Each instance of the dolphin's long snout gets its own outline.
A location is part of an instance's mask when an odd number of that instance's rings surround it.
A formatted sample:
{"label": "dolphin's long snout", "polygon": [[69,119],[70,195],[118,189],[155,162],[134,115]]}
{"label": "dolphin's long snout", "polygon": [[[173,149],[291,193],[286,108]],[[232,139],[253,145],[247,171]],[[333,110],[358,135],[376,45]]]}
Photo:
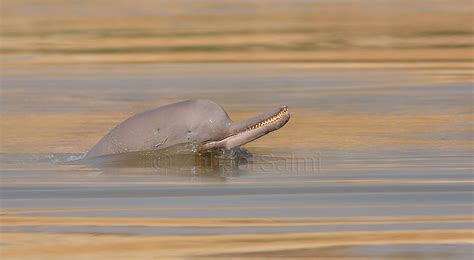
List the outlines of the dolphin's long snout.
{"label": "dolphin's long snout", "polygon": [[245,120],[239,122],[235,122],[230,125],[229,131],[230,135],[221,140],[213,141],[206,143],[202,146],[203,150],[212,148],[221,147],[228,149],[243,145],[280,128],[286,124],[290,117],[289,111],[287,106],[280,106],[282,107],[261,114],[255,117]]}

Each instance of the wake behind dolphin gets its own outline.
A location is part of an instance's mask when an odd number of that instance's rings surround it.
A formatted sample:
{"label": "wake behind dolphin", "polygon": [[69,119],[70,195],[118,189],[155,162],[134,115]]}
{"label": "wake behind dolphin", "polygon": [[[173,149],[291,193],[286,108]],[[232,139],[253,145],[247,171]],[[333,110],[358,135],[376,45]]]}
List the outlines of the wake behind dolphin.
{"label": "wake behind dolphin", "polygon": [[233,122],[223,108],[210,100],[188,100],[167,105],[132,116],[115,127],[87,152],[85,158],[89,158],[106,155],[133,152],[161,150],[178,144],[191,143],[196,147],[196,151],[204,151],[218,148],[229,149],[243,145],[280,128],[287,123],[290,117],[287,107],[283,106],[279,108],[246,120],[238,122]]}

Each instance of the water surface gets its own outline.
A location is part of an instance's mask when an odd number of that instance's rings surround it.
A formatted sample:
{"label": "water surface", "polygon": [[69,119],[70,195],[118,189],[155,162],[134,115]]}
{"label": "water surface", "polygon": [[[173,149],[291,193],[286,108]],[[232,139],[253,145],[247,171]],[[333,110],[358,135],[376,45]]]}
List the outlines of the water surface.
{"label": "water surface", "polygon": [[[2,210],[2,247],[9,248],[11,255],[35,246],[18,247],[26,238],[44,241],[41,248],[49,248],[55,257],[62,254],[50,241],[67,236],[80,244],[90,239],[91,234],[104,234],[96,243],[111,251],[121,247],[115,241],[128,234],[129,243],[153,244],[164,236],[169,245],[163,250],[173,256],[173,246],[192,243],[208,249],[205,254],[191,245],[180,255],[247,256],[308,256],[312,255],[341,256],[378,257],[430,257],[446,251],[446,257],[461,258],[468,256],[472,240],[472,75],[469,70],[343,69],[323,69],[302,64],[254,64],[196,64],[117,66],[46,66],[3,69],[2,84],[1,206]],[[221,104],[236,121],[282,105],[288,104],[292,118],[285,127],[245,146],[239,154],[202,157],[196,155],[132,157],[86,162],[77,160],[111,128],[134,113],[187,98],[207,98]],[[230,243],[231,247],[212,246]],[[141,252],[139,247],[126,252]]]}

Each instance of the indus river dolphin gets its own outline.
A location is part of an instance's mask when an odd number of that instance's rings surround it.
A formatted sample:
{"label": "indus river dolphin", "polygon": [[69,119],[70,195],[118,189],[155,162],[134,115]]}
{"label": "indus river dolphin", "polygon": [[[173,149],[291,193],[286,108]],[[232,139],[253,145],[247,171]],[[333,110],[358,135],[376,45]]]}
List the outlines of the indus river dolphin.
{"label": "indus river dolphin", "polygon": [[281,107],[240,122],[233,122],[222,107],[210,100],[188,100],[163,106],[137,114],[127,119],[115,127],[87,152],[85,159],[105,155],[132,152],[160,150],[175,145],[185,143],[192,143],[196,145],[198,152],[216,148],[229,149],[243,145],[280,128],[289,120],[290,116],[286,106]]}

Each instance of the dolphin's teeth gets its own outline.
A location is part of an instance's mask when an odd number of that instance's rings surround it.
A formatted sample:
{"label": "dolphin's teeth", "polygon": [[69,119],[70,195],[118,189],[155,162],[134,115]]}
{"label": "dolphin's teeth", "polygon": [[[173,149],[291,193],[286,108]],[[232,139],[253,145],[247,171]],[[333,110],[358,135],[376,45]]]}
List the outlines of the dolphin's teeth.
{"label": "dolphin's teeth", "polygon": [[288,108],[285,106],[283,106],[281,110],[273,116],[262,121],[258,123],[247,128],[249,130],[251,130],[259,128],[266,125],[271,124],[277,121],[283,117],[288,111]]}

